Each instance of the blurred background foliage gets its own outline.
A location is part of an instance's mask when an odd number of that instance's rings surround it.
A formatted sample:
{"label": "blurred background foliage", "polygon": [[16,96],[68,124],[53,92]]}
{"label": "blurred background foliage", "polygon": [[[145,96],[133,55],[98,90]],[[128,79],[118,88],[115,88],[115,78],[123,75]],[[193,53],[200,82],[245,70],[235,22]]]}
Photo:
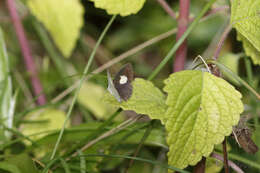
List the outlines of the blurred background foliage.
{"label": "blurred background foliage", "polygon": [[[72,85],[79,79],[100,34],[111,17],[104,10],[95,8],[92,2],[85,0],[81,0],[81,4],[84,9],[84,23],[72,53],[69,58],[65,58],[55,44],[51,35],[41,23],[29,11],[26,0],[16,0],[16,5],[26,33],[43,88],[43,92],[48,100],[44,106],[37,106],[35,101],[38,97],[33,95],[28,72],[24,64],[20,47],[7,8],[5,1],[0,1],[0,26],[2,30],[1,47],[6,46],[8,57],[5,61],[1,59],[0,88],[1,111],[8,109],[14,112],[12,125],[5,124],[6,117],[1,116],[0,140],[1,161],[0,166],[0,172],[10,172],[14,173],[37,172],[48,164],[50,156],[58,136],[58,130],[62,127],[67,109],[72,99],[72,94],[68,94],[59,101],[55,101],[56,96]],[[81,89],[77,102],[58,150],[58,154],[64,158],[74,152],[83,145],[99,136],[104,132],[111,129],[129,117],[134,116],[135,112],[127,111],[121,113],[111,122],[107,121],[116,108],[112,108],[101,101],[106,89],[106,73],[102,72],[94,76],[85,83]],[[94,70],[117,56],[146,41],[158,35],[177,27],[177,22],[168,15],[155,0],[147,0],[141,11],[135,15],[124,17],[118,16],[106,36],[98,50],[90,71]],[[85,157],[81,159],[77,157],[68,162],[61,159],[54,172],[122,172],[129,164],[130,160],[111,156],[118,155],[128,156],[134,153],[143,136],[148,124],[148,118],[144,117],[136,123],[88,148],[83,154],[108,154],[112,157]],[[196,27],[188,37],[188,53],[187,68],[189,68],[196,55],[201,55],[205,58],[211,57],[216,47],[218,38],[229,21],[229,11],[225,10],[211,16]],[[224,64],[246,81],[259,92],[260,68],[251,63],[250,59],[243,54],[242,44],[236,40],[236,32],[232,31],[225,43],[220,56],[219,61]],[[154,126],[150,135],[139,152],[138,157],[158,161],[160,164],[137,161],[129,168],[128,173],[141,172],[150,172],[154,173],[167,172],[166,168],[160,165],[167,164],[167,146],[165,142],[165,135],[163,126],[158,122]],[[135,76],[146,78],[161,61],[175,42],[175,34],[142,50],[111,67],[110,71],[114,74],[125,62],[130,62],[134,68]],[[252,117],[247,124],[253,128],[253,138],[257,145],[260,146],[260,128],[259,124],[260,106],[258,101],[242,86],[225,74],[224,77],[228,80],[242,93],[246,111],[242,114]],[[246,154],[237,144],[231,136],[228,140],[230,146],[229,155],[234,162],[246,172],[255,173],[260,172],[260,154],[259,150],[255,155]],[[157,87],[163,87],[163,81],[172,71],[172,60],[153,81]],[[207,173],[223,172],[222,165],[214,160],[207,160]],[[206,2],[206,0],[191,1],[190,10],[192,17],[196,16]],[[178,12],[178,0],[167,0],[174,10]],[[219,0],[212,8],[222,7],[229,5],[223,0]],[[9,94],[8,99],[2,99],[4,94]],[[216,151],[221,152],[221,147],[216,147]],[[102,130],[103,122],[108,122]]]}

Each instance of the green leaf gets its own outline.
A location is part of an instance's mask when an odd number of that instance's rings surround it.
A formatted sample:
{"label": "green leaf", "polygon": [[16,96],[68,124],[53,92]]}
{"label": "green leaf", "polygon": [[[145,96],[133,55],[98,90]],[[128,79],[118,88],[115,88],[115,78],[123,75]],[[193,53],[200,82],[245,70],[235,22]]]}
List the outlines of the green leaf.
{"label": "green leaf", "polygon": [[10,173],[8,172],[12,173],[21,173],[17,166],[13,164],[11,164],[7,162],[0,162],[0,168],[0,172],[3,172],[1,170],[9,171],[7,172]]}
{"label": "green leaf", "polygon": [[223,162],[214,158],[209,157],[209,158],[206,159],[206,164],[205,173],[220,173],[221,169],[222,171],[223,166]]}
{"label": "green leaf", "polygon": [[136,113],[141,114],[145,114],[149,115],[150,118],[155,119],[161,119],[163,122],[163,117],[167,108],[167,106],[165,103],[165,96],[159,89],[154,86],[152,82],[139,78],[135,78],[135,79],[132,83],[133,88],[133,92],[129,100],[121,102],[119,102],[110,94],[105,95],[104,100],[105,101],[113,105],[118,106],[124,109],[125,110],[134,110]]}
{"label": "green leaf", "polygon": [[145,0],[89,0],[93,2],[94,2],[96,8],[101,8],[106,10],[108,14],[114,15],[115,14],[119,14],[122,16],[126,16],[132,14],[136,14],[143,6],[145,2]]}
{"label": "green leaf", "polygon": [[2,172],[1,170],[3,170],[7,171],[11,173],[38,173],[38,171],[35,166],[31,158],[26,154],[18,154],[20,155],[16,155],[8,156],[6,160],[0,163],[0,168],[0,172]]}
{"label": "green leaf", "polygon": [[[33,134],[42,132],[48,130],[56,130],[61,128],[65,120],[65,113],[62,111],[54,109],[41,109],[30,113],[26,115],[24,121],[28,120],[28,122],[23,124],[22,133],[26,136]],[[38,135],[33,137],[30,137],[35,140],[45,136],[45,134],[40,134],[42,135]]]}
{"label": "green leaf", "polygon": [[232,86],[224,80],[206,72],[186,70],[188,71],[177,72],[171,75],[165,82],[166,85],[164,89],[168,94],[166,104],[169,106],[164,117],[168,119],[165,123],[168,134],[167,138],[167,142],[169,146],[168,159],[169,164],[179,168],[184,168],[189,165],[195,165],[203,156],[207,157],[212,152],[214,145],[223,142],[224,136],[228,136],[232,131],[232,127],[238,123],[240,116],[243,110],[243,105],[241,101],[241,94]]}
{"label": "green leaf", "polygon": [[33,15],[36,16],[39,21],[41,21],[50,33],[54,41],[59,49],[65,57],[69,57],[71,54],[74,47],[75,47],[76,41],[79,36],[81,27],[83,26],[83,15],[84,11],[82,6],[78,0],[43,0],[45,1],[39,0],[28,0],[28,5]]}
{"label": "green leaf", "polygon": [[260,29],[259,31],[260,23],[260,11],[259,13],[260,5],[260,0],[233,0],[231,6],[232,4],[231,13],[231,22],[234,28],[237,30],[238,34],[238,40],[241,40],[245,49],[245,53],[252,58],[254,63],[256,64],[260,64]]}

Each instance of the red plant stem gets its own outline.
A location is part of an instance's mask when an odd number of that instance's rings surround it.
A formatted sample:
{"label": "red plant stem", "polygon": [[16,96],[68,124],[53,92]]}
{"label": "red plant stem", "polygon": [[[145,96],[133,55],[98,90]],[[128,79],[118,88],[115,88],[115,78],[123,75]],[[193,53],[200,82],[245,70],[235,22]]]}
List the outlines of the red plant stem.
{"label": "red plant stem", "polygon": [[226,142],[226,138],[224,138],[224,140],[222,144],[223,145],[223,149],[224,163],[225,173],[229,173],[228,162],[227,149]]}
{"label": "red plant stem", "polygon": [[27,38],[26,38],[24,30],[17,12],[16,9],[14,0],[6,0],[7,7],[9,11],[10,16],[16,32],[19,42],[26,66],[27,69],[29,73],[33,89],[34,93],[34,95],[38,97],[37,99],[37,103],[40,105],[44,105],[46,102],[45,96],[42,91],[43,91],[42,86],[38,78],[36,67],[32,57]]}
{"label": "red plant stem", "polygon": [[165,0],[157,0],[157,1],[166,12],[167,13],[174,19],[176,19],[176,14],[175,13],[169,5]]}
{"label": "red plant stem", "polygon": [[[177,40],[181,37],[186,30],[189,22],[189,12],[190,0],[180,0],[180,14],[178,20],[178,30],[177,34],[176,39]],[[176,52],[176,55],[173,67],[173,71],[175,72],[180,71],[184,69],[184,65],[186,61],[187,49],[187,41],[185,40],[181,45]]]}

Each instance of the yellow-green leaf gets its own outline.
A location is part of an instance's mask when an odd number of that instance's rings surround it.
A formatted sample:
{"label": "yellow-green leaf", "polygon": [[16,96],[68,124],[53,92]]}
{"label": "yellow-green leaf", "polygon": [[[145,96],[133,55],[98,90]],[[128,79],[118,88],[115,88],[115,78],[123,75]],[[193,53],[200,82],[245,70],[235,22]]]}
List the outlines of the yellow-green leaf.
{"label": "yellow-green leaf", "polygon": [[104,99],[107,102],[113,105],[120,107],[125,110],[133,110],[137,113],[141,114],[145,114],[149,115],[150,118],[155,119],[161,119],[162,121],[165,112],[167,108],[167,106],[165,103],[165,96],[159,89],[154,86],[152,82],[139,78],[136,78],[132,83],[133,88],[133,92],[129,100],[121,102],[118,102],[112,95],[107,92]]}
{"label": "yellow-green leaf", "polygon": [[209,157],[209,158],[206,159],[206,164],[205,173],[220,173],[221,169],[222,171],[223,166],[223,162],[214,158]]}
{"label": "yellow-green leaf", "polygon": [[255,65],[256,64],[260,64],[260,29],[259,31],[260,25],[260,17],[259,13],[260,5],[260,0],[235,0],[231,1],[232,5],[231,12],[231,20],[233,27],[237,30],[238,34],[238,40],[242,40],[244,48],[247,55],[251,57]]}
{"label": "yellow-green leaf", "polygon": [[116,107],[111,107],[111,105],[109,105],[103,102],[102,100],[104,96],[107,91],[102,87],[101,86],[90,82],[87,82],[83,84],[81,88],[77,100],[78,98],[79,103],[80,103],[92,112],[97,118],[101,118],[105,119],[115,111],[116,111]]}
{"label": "yellow-green leaf", "polygon": [[[22,128],[22,133],[27,136],[30,135],[37,133],[43,132],[48,130],[56,130],[61,129],[65,120],[65,113],[62,111],[55,109],[42,109],[32,112],[25,116],[25,121],[30,121],[26,123],[25,123]],[[47,135],[47,133],[45,134],[43,133],[43,134],[31,137],[31,138],[35,140]]]}
{"label": "yellow-green leaf", "polygon": [[189,165],[195,165],[203,156],[207,157],[212,152],[214,145],[222,142],[225,136],[229,136],[232,131],[232,126],[236,125],[243,110],[243,105],[241,101],[241,94],[231,85],[224,80],[206,72],[186,70],[188,71],[177,72],[171,75],[165,82],[166,85],[164,89],[168,94],[166,104],[169,106],[164,117],[168,120],[165,122],[167,134],[167,142],[169,146],[168,159],[169,164],[179,168],[184,168]]}
{"label": "yellow-green leaf", "polygon": [[253,44],[246,39],[246,37],[245,37],[241,34],[238,33],[237,35],[237,39],[241,41],[242,41],[244,50],[245,50],[245,53],[250,57],[251,57],[255,65],[256,64],[260,64],[260,51],[255,48]]}
{"label": "yellow-green leaf", "polygon": [[145,2],[145,0],[89,0],[93,2],[94,2],[96,8],[101,8],[106,10],[108,14],[119,14],[122,16],[126,16],[132,14],[136,14],[143,6]]}
{"label": "yellow-green leaf", "polygon": [[33,15],[40,21],[41,21],[50,33],[54,41],[59,49],[65,57],[69,57],[74,47],[75,47],[76,41],[79,36],[80,30],[83,24],[83,15],[84,11],[82,6],[78,0],[28,0],[28,5]]}

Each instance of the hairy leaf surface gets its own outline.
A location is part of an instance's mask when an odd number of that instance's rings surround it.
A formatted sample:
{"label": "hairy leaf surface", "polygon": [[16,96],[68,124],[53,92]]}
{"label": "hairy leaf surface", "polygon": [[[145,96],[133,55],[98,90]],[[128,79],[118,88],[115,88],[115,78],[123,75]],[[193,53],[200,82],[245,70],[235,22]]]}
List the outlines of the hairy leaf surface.
{"label": "hairy leaf surface", "polygon": [[171,75],[165,82],[166,85],[164,89],[168,94],[166,104],[169,106],[164,117],[168,119],[165,124],[168,133],[167,142],[169,146],[168,159],[169,164],[180,168],[184,168],[189,165],[195,165],[203,156],[207,157],[212,152],[214,145],[223,142],[224,136],[228,136],[232,131],[232,127],[238,123],[240,114],[243,110],[243,105],[241,101],[241,94],[232,86],[222,79],[208,73],[199,71],[191,71],[187,70],[187,71],[178,72]]}

